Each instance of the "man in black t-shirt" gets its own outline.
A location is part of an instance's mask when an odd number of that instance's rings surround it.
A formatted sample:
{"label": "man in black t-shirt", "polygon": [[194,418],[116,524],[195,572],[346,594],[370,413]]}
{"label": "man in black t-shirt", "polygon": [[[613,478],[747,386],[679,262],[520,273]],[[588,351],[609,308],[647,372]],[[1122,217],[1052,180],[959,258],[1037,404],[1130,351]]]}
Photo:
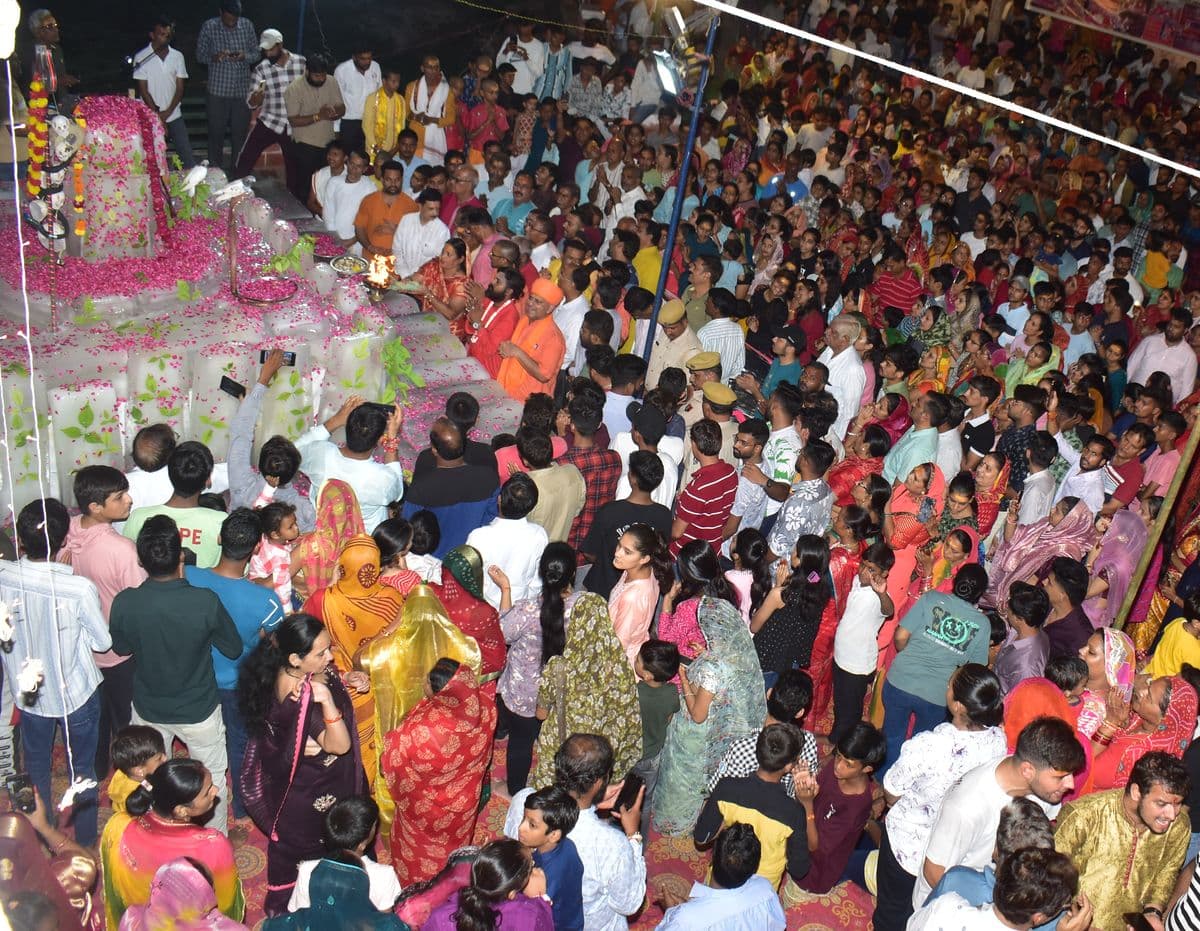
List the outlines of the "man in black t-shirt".
{"label": "man in black t-shirt", "polygon": [[995,445],[996,435],[990,408],[1001,393],[1001,385],[996,379],[986,376],[974,376],[968,382],[968,386],[962,397],[968,409],[960,427],[962,447],[962,468],[972,470]]}
{"label": "man in black t-shirt", "polygon": [[607,597],[621,576],[612,564],[617,544],[622,534],[633,524],[644,523],[658,531],[664,542],[668,540],[672,524],[672,518],[669,509],[652,501],[651,494],[664,479],[663,461],[654,453],[638,450],[630,453],[628,476],[632,492],[625,498],[607,503],[598,510],[593,523],[580,548],[592,564],[584,580],[584,585],[588,591]]}
{"label": "man in black t-shirt", "polygon": [[[490,445],[470,439],[470,434],[477,422],[480,410],[479,402],[472,394],[460,391],[452,394],[447,398],[445,406],[445,416],[458,427],[465,441],[463,458],[468,465],[487,467],[496,473],[497,467],[495,454]],[[431,447],[418,452],[413,471],[414,479],[423,473],[431,471],[438,467]]]}

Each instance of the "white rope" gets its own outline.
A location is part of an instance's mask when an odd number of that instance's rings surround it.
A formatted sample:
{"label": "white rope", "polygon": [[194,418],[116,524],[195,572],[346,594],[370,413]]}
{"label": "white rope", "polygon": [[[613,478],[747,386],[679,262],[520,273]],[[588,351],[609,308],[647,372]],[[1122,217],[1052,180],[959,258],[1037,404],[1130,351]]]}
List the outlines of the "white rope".
{"label": "white rope", "polygon": [[[24,313],[24,328],[18,335],[24,340],[28,363],[27,372],[33,416],[32,431],[39,495],[43,502],[47,498],[43,475],[43,456],[40,425],[38,420],[34,354],[29,334],[31,329],[31,315],[27,281],[27,267],[23,226],[23,209],[17,152],[16,124],[13,101],[13,80],[11,60],[5,60],[8,91],[8,111],[11,143],[13,147],[13,167],[15,218],[20,261],[21,289]],[[66,681],[62,656],[63,650],[58,620],[59,601],[52,567],[48,567],[48,577],[53,608],[55,655],[53,659],[59,680],[65,750],[70,784],[74,784],[76,777],[71,746],[69,716],[67,709]],[[11,456],[11,440],[6,413],[6,403],[0,378],[0,411],[2,418],[6,465],[10,492],[9,510],[13,512],[15,537],[16,516],[13,498],[15,491],[12,481]],[[48,561],[52,561],[48,522],[44,517],[42,524]],[[52,799],[42,799],[48,811],[52,807]],[[19,585],[24,590],[23,577]]]}
{"label": "white rope", "polygon": [[1200,169],[1183,164],[1134,146],[1129,145],[1076,125],[923,71],[869,53],[734,6],[720,0],[695,0],[699,4],[728,15],[832,49],[869,61],[883,68],[895,71],[1001,109],[1020,114],[1028,118],[1129,153],[1200,181]]}

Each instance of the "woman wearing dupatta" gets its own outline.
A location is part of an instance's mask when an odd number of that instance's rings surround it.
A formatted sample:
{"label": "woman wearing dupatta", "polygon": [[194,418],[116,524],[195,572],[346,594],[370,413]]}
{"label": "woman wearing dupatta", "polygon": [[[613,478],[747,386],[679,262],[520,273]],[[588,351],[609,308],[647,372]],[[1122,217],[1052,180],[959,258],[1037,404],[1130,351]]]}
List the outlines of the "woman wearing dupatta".
{"label": "woman wearing dupatta", "polygon": [[945,495],[945,481],[939,468],[933,463],[925,463],[914,468],[904,480],[895,483],[892,496],[885,514],[883,536],[895,553],[895,563],[888,577],[888,593],[894,605],[893,615],[881,630],[880,637],[887,636],[889,643],[895,627],[907,609],[912,578],[917,567],[917,551],[931,540],[930,523],[940,517]]}
{"label": "woman wearing dupatta", "polygon": [[1144,676],[1138,676],[1129,701],[1110,697],[1106,722],[1101,725],[1093,739],[1095,750],[1094,786],[1098,790],[1125,787],[1136,762],[1147,753],[1160,750],[1181,759],[1191,741],[1197,720],[1198,700],[1196,691],[1180,675],[1151,680]]}
{"label": "woman wearing dupatta", "polygon": [[1011,396],[1018,385],[1036,385],[1049,371],[1058,371],[1061,360],[1061,353],[1058,347],[1043,343],[1037,343],[1030,347],[1024,355],[1010,361],[1004,380],[1006,396]]}
{"label": "woman wearing dupatta", "polygon": [[451,621],[466,635],[474,639],[478,645],[481,665],[479,671],[481,691],[484,700],[495,706],[497,682],[504,668],[507,655],[507,649],[497,611],[483,598],[483,565],[481,555],[474,547],[465,544],[452,549],[443,559],[442,583],[430,586],[445,608]]}
{"label": "woman wearing dupatta", "polygon": [[[398,617],[405,599],[396,589],[380,583],[380,552],[372,537],[364,534],[350,538],[338,560],[336,580],[331,585],[314,593],[304,604],[304,611],[321,619],[333,640],[333,662],[342,674],[363,675],[354,671],[353,658],[364,642],[374,637]],[[369,783],[373,784],[378,766],[378,753],[373,692],[356,688],[352,698],[361,754]]]}
{"label": "woman wearing dupatta", "polygon": [[1169,549],[1169,555],[1165,571],[1158,583],[1144,619],[1136,623],[1131,623],[1136,616],[1132,616],[1127,626],[1139,653],[1148,653],[1172,608],[1172,597],[1184,574],[1200,555],[1200,509],[1197,509],[1183,526]]}
{"label": "woman wearing dupatta", "polygon": [[1136,656],[1132,641],[1125,633],[1110,628],[1094,631],[1078,653],[1088,667],[1088,679],[1081,697],[1076,728],[1082,736],[1090,740],[1105,719],[1109,691],[1116,688],[1122,695],[1127,702],[1133,687]]}
{"label": "woman wearing dupatta", "polygon": [[[412,709],[398,727],[385,735],[380,772],[396,805],[390,836],[391,863],[402,886],[427,881],[437,874],[455,849],[470,843],[474,833],[484,780],[488,770],[496,721],[496,705],[482,700],[475,672],[469,666],[442,659],[427,678],[427,696]],[[455,668],[448,682],[445,675],[452,664]]]}
{"label": "woman wearing dupatta", "polygon": [[[377,734],[387,735],[395,731],[409,713],[425,696],[424,689],[428,673],[441,658],[450,658],[478,675],[481,665],[479,648],[474,640],[455,626],[430,586],[423,584],[413,588],[405,601],[400,616],[372,639],[364,643],[354,660],[355,666],[369,675],[371,693],[375,699],[375,725]],[[391,826],[396,807],[387,779],[375,779],[373,793],[380,810],[380,834],[386,836]]]}
{"label": "woman wearing dupatta", "polygon": [[1127,509],[1120,509],[1113,514],[1108,528],[1101,539],[1089,566],[1089,586],[1082,607],[1095,628],[1111,627],[1123,602],[1136,567],[1148,540],[1149,528],[1140,514]]}
{"label": "woman wearing dupatta", "polygon": [[573,733],[603,734],[611,741],[614,757],[613,783],[620,782],[641,757],[642,735],[636,677],[612,625],[606,600],[593,593],[583,593],[576,600],[566,623],[566,642],[562,653],[551,658],[544,666],[538,692],[536,716],[543,721],[537,744],[537,762],[528,782],[532,786],[546,786],[554,782],[554,755],[563,741]]}
{"label": "woman wearing dupatta", "polygon": [[699,611],[699,624],[709,647],[681,672],[683,707],[670,720],[661,756],[659,776],[652,799],[651,816],[655,828],[665,835],[678,836],[692,832],[704,801],[704,791],[726,750],[734,741],[758,732],[767,713],[762,672],[753,640],[737,608],[722,599],[703,598]]}
{"label": "woman wearing dupatta", "polygon": [[[238,702],[250,737],[240,778],[244,804],[256,825],[267,837],[267,893],[263,907],[268,916],[284,913],[296,881],[299,862],[324,856],[322,840],[324,814],[338,801],[365,792],[366,783],[356,730],[350,723],[354,714],[353,703],[332,660],[333,640],[319,619],[303,612],[289,616],[243,660],[239,671]],[[310,896],[316,900],[316,891],[310,884]]]}
{"label": "woman wearing dupatta", "polygon": [[454,237],[447,241],[439,255],[425,263],[412,278],[424,287],[421,296],[421,306],[424,311],[438,313],[449,322],[451,332],[465,344],[470,335],[465,314],[469,296],[467,287],[469,279],[466,267],[467,247],[461,238]]}
{"label": "woman wearing dupatta", "polygon": [[366,533],[356,495],[349,485],[341,480],[329,479],[321,486],[316,505],[316,523],[314,531],[299,538],[292,552],[293,587],[297,595],[304,598],[336,581],[337,562],[342,550],[352,537]]}
{"label": "woman wearing dupatta", "polygon": [[1007,604],[1009,589],[1014,581],[1040,581],[1051,562],[1060,555],[1077,561],[1088,551],[1094,538],[1093,516],[1086,504],[1074,498],[1065,498],[1054,506],[1048,516],[1028,525],[1016,526],[1011,536],[996,549],[994,557],[989,559],[989,589],[980,603],[986,607]]}
{"label": "woman wearing dupatta", "polygon": [[376,911],[369,898],[370,881],[364,869],[349,863],[322,858],[313,871],[309,883],[310,906],[291,913],[267,919],[262,926],[262,931],[313,931],[317,929],[353,929],[357,931],[405,931],[409,927],[392,913]]}
{"label": "woman wearing dupatta", "polygon": [[168,931],[172,929],[192,931],[245,931],[247,926],[226,916],[219,911],[214,890],[208,879],[186,858],[181,857],[159,866],[151,885],[149,901],[143,905],[130,906],[121,919],[120,931]]}
{"label": "woman wearing dupatta", "polygon": [[920,357],[920,368],[909,378],[909,397],[913,398],[929,392],[945,392],[950,371],[952,358],[950,351],[945,345],[926,347]]}
{"label": "woman wearing dupatta", "polygon": [[1000,503],[1008,489],[1008,484],[1011,471],[1011,464],[1001,452],[991,452],[984,456],[975,469],[976,488],[975,499],[976,522],[980,537],[986,540],[995,525],[999,512]]}

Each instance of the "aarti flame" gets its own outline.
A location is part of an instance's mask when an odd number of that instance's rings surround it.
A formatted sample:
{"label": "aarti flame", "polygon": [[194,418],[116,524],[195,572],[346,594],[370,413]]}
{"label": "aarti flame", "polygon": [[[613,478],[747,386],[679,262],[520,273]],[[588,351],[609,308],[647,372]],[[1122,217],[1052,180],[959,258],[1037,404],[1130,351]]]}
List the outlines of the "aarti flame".
{"label": "aarti flame", "polygon": [[367,280],[371,286],[383,289],[390,286],[394,273],[395,258],[391,255],[377,254],[370,258]]}

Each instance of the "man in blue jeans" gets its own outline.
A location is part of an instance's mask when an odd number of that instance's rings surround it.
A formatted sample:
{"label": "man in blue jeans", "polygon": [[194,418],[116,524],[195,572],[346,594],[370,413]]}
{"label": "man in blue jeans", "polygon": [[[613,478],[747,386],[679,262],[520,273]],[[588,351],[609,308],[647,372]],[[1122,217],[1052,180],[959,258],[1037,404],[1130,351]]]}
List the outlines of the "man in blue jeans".
{"label": "man in blue jeans", "polygon": [[894,642],[897,652],[883,687],[884,720],[883,730],[887,743],[887,758],[879,776],[898,758],[901,745],[908,737],[911,721],[913,734],[931,730],[947,718],[946,695],[949,681],[955,670],[964,663],[987,663],[991,627],[987,618],[976,606],[988,587],[987,572],[978,564],[967,564],[954,576],[953,595],[931,590],[913,604],[895,632]]}
{"label": "man in blue jeans", "polygon": [[212,651],[213,666],[225,729],[225,739],[233,789],[230,795],[234,817],[240,818],[246,815],[239,788],[239,779],[247,738],[245,727],[237,703],[237,681],[240,662],[264,636],[277,627],[284,617],[284,609],[273,590],[244,579],[247,564],[262,535],[261,520],[252,509],[236,508],[223,522],[220,533],[221,557],[216,567],[207,570],[188,565],[184,576],[192,586],[214,591],[236,627],[244,645],[241,658],[230,660],[214,647]]}
{"label": "man in blue jeans", "polygon": [[[21,715],[20,727],[25,766],[48,810],[54,812],[51,790],[51,753],[57,728],[63,728],[70,770],[75,778],[96,779],[95,766],[101,706],[98,688],[101,678],[92,653],[109,650],[111,640],[95,585],[85,578],[73,574],[71,567],[54,561],[70,529],[67,507],[55,499],[42,499],[24,506],[15,525],[22,555],[18,562],[0,562],[0,599],[12,614],[14,630],[11,650],[1,653],[6,685]],[[92,847],[97,840],[97,794],[94,788],[80,794],[73,805],[72,819],[77,843]],[[32,691],[22,692],[18,678],[26,660],[40,660],[44,669],[42,679]]]}

